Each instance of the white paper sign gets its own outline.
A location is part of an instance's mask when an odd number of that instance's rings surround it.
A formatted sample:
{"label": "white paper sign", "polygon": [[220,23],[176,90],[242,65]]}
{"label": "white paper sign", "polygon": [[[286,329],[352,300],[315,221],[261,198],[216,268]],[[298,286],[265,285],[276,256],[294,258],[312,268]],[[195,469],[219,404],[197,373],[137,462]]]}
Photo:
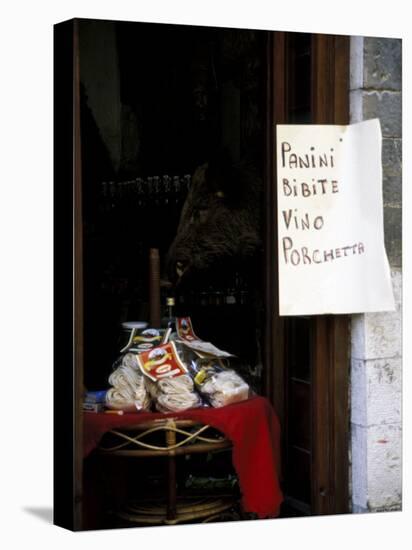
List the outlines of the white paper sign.
{"label": "white paper sign", "polygon": [[381,155],[382,140],[379,120],[375,119],[347,126],[327,125],[277,125],[279,296],[279,314],[285,316],[336,313],[350,313],[393,310],[394,304],[389,265],[384,246]]}

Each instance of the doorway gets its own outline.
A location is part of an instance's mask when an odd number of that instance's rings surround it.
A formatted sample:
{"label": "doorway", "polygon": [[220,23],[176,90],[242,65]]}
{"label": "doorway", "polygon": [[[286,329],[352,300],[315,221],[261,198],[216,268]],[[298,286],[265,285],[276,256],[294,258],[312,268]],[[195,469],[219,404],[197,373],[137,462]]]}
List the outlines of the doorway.
{"label": "doorway", "polygon": [[[247,157],[262,181],[261,216],[262,249],[257,261],[232,263],[217,277],[198,277],[176,292],[176,313],[191,313],[198,334],[247,356],[253,368],[251,372],[256,389],[268,397],[280,417],[282,428],[282,483],[286,499],[285,516],[348,512],[347,317],[280,318],[277,313],[276,176],[274,124],[279,123],[346,123],[348,114],[348,39],[336,36],[130,23],[111,23],[111,41],[117,53],[116,86],[111,92],[113,109],[107,113],[103,99],[99,105],[99,85],[88,86],[84,50],[88,42],[84,29],[110,23],[79,20],[79,51],[80,76],[78,92],[82,157],[80,181],[83,219],[77,219],[77,234],[83,236],[79,253],[82,258],[84,299],[78,294],[85,313],[76,320],[78,357],[76,377],[92,389],[105,381],[117,352],[120,323],[130,317],[144,317],[147,312],[145,249],[156,246],[164,259],[175,233],[193,170],[224,148],[235,162]],[[81,448],[78,444],[76,465],[81,469]],[[81,476],[77,475],[77,495],[81,494]],[[82,387],[78,384],[78,403]],[[160,218],[162,225],[151,222]]]}

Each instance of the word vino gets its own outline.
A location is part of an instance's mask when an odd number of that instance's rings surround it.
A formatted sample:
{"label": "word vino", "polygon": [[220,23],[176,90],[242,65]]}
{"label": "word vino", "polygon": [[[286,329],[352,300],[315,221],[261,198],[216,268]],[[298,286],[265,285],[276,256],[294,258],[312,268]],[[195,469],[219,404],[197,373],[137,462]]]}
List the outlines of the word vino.
{"label": "word vino", "polygon": [[313,218],[310,217],[309,213],[305,213],[304,215],[297,215],[298,209],[289,209],[287,210],[282,210],[282,214],[284,222],[286,229],[290,229],[291,224],[294,229],[299,229],[303,230],[313,228],[319,230],[323,227],[324,223],[323,216],[319,215]]}

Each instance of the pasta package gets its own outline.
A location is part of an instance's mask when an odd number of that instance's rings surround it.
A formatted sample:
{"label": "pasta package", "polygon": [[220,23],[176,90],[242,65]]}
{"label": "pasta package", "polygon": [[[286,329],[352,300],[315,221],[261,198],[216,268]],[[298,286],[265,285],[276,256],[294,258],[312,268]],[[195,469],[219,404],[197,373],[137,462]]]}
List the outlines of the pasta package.
{"label": "pasta package", "polygon": [[180,358],[177,352],[174,342],[170,342],[162,345],[136,355],[137,362],[142,373],[154,382],[166,377],[176,377],[187,373],[187,367]]}
{"label": "pasta package", "polygon": [[176,319],[177,341],[192,350],[201,354],[207,354],[212,356],[225,358],[234,357],[233,355],[226,351],[219,349],[210,342],[201,340],[194,332],[190,317],[181,317]]}
{"label": "pasta package", "polygon": [[176,412],[192,408],[197,408],[204,405],[200,396],[196,391],[192,377],[188,374],[161,379],[155,382],[146,378],[146,386],[155,404],[156,409],[161,412]]}
{"label": "pasta package", "polygon": [[167,342],[171,331],[166,329],[148,328],[142,327],[144,328],[134,328],[131,330],[129,339],[125,347],[121,351],[121,353],[127,352],[140,353],[147,351]]}
{"label": "pasta package", "polygon": [[128,353],[115,363],[115,368],[109,377],[109,383],[112,387],[107,391],[106,398],[106,406],[111,409],[122,410],[126,412],[149,411],[151,406],[151,398],[145,384],[144,376],[139,368],[136,354]]}
{"label": "pasta package", "polygon": [[170,342],[136,356],[141,372],[145,375],[145,384],[148,391],[154,401],[156,409],[162,412],[175,412],[201,406],[202,402],[200,396],[196,391],[193,380],[188,371],[186,366],[179,356],[174,342]]}
{"label": "pasta package", "polygon": [[234,370],[225,366],[220,358],[210,357],[199,357],[196,361],[192,361],[191,368],[194,378],[195,387],[199,392],[213,407],[218,408],[234,403],[246,400],[251,396],[252,392],[250,387],[238,373]]}

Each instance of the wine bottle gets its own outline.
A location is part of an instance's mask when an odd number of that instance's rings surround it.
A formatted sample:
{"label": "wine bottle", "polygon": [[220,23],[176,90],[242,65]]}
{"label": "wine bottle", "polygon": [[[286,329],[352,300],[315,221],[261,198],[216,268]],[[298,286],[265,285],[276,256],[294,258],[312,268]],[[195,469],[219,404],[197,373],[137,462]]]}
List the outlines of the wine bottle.
{"label": "wine bottle", "polygon": [[169,295],[166,299],[166,309],[165,316],[162,318],[161,323],[162,328],[171,328],[173,332],[175,329],[175,319],[174,310],[175,302],[175,298]]}

